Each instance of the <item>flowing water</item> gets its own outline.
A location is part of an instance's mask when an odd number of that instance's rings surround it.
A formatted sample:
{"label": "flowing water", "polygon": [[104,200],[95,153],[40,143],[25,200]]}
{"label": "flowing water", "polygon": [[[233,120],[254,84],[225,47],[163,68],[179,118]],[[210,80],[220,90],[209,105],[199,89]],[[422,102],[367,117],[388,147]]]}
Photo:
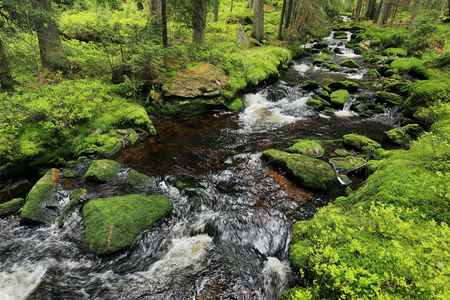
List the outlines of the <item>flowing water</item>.
{"label": "flowing water", "polygon": [[[154,121],[159,136],[148,138],[125,150],[116,160],[124,165],[122,176],[131,168],[151,176],[152,181],[142,190],[162,194],[170,198],[174,208],[172,213],[157,226],[142,233],[135,241],[131,248],[113,255],[100,257],[90,254],[82,245],[83,223],[79,212],[74,213],[68,226],[59,230],[56,225],[45,227],[23,227],[15,216],[0,219],[0,299],[273,299],[295,283],[289,268],[288,256],[291,225],[296,221],[311,218],[316,210],[344,193],[343,188],[336,180],[328,192],[318,193],[303,189],[261,159],[262,151],[273,148],[282,150],[293,144],[294,139],[335,139],[349,133],[363,134],[385,144],[383,132],[395,126],[397,121],[389,110],[368,119],[360,119],[350,109],[354,95],[343,109],[334,113],[318,113],[307,106],[306,102],[314,94],[297,88],[303,80],[312,79],[323,85],[333,80],[351,80],[363,84],[369,66],[363,64],[362,59],[344,46],[345,42],[329,37],[325,39],[332,47],[342,47],[342,53],[333,59],[338,62],[351,57],[364,66],[355,73],[345,68],[340,72],[330,72],[319,67],[311,67],[311,57],[295,61],[278,82],[254,93],[245,95],[245,109],[239,113],[220,111],[189,118]],[[90,199],[126,194],[134,191],[120,180],[113,184],[94,186],[80,179],[61,179],[59,190],[61,202],[68,202],[71,189],[78,187],[87,188]],[[362,181],[354,176],[354,188]],[[374,93],[363,86],[360,92]],[[327,157],[335,149],[327,148]]]}

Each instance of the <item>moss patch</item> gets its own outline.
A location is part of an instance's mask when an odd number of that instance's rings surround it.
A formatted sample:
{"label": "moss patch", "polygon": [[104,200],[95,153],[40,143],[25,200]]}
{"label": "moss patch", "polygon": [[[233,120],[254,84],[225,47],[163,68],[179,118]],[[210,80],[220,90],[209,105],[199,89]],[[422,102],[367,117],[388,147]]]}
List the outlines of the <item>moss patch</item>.
{"label": "moss patch", "polygon": [[105,145],[98,150],[98,153],[101,157],[108,158],[119,152],[122,147],[122,142],[118,140],[119,139],[113,137],[108,140]]}
{"label": "moss patch", "polygon": [[408,125],[401,127],[395,128],[386,132],[386,134],[393,142],[402,146],[409,147],[410,142],[414,139],[418,137],[423,131],[423,129],[417,124],[408,124]]}
{"label": "moss patch", "polygon": [[343,136],[343,141],[345,145],[351,148],[358,150],[363,150],[363,147],[372,147],[376,149],[381,147],[381,145],[373,140],[361,135],[355,134],[349,134]]}
{"label": "moss patch", "polygon": [[21,198],[16,198],[14,199],[4,203],[0,204],[0,217],[2,217],[16,212],[24,205],[25,201],[25,199]]}
{"label": "moss patch", "polygon": [[263,157],[272,165],[280,167],[284,169],[292,175],[297,181],[297,182],[306,187],[316,190],[325,191],[327,189],[334,179],[334,171],[330,165],[318,159],[299,154],[292,154],[276,150],[268,150],[263,153]]}
{"label": "moss patch", "polygon": [[143,187],[143,186],[145,182],[149,177],[147,175],[143,174],[140,173],[132,169],[131,169],[127,177],[127,183],[134,187]]}
{"label": "moss patch", "polygon": [[351,59],[347,59],[340,63],[341,66],[349,68],[360,68],[359,64],[358,64],[354,61]]}
{"label": "moss patch", "polygon": [[332,105],[335,107],[339,108],[343,108],[344,104],[349,98],[349,92],[346,90],[338,90],[330,94],[331,101],[330,99]]}
{"label": "moss patch", "polygon": [[330,159],[330,163],[333,167],[338,173],[344,173],[348,172],[352,170],[360,169],[365,166],[366,162],[364,158],[360,157],[348,156],[345,157],[333,158]]}
{"label": "moss patch", "polygon": [[382,103],[386,103],[391,105],[395,105],[402,106],[404,102],[404,98],[401,96],[397,94],[383,91],[379,91],[375,93],[375,96],[376,100]]}
{"label": "moss patch", "polygon": [[171,211],[171,204],[169,199],[159,195],[146,196],[141,194],[130,195],[93,200],[86,204],[83,208],[84,223],[86,232],[86,240],[91,251],[97,254],[108,254],[130,246],[138,234],[150,227],[157,221]]}
{"label": "moss patch", "polygon": [[106,182],[111,181],[117,178],[117,173],[120,169],[120,165],[117,161],[106,160],[97,160],[93,161],[91,165],[85,175],[85,178],[92,181],[102,183]]}

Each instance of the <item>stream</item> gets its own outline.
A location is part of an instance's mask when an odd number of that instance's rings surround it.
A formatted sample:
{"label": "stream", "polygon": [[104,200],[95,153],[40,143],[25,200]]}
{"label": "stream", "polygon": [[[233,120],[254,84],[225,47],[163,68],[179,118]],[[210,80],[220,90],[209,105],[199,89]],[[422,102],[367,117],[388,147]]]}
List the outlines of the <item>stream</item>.
{"label": "stream", "polygon": [[[312,57],[295,60],[278,82],[244,96],[244,110],[240,112],[217,111],[193,117],[167,120],[159,119],[153,121],[159,135],[149,137],[126,149],[115,159],[124,166],[145,174],[154,180],[142,190],[165,195],[173,204],[173,212],[157,226],[141,233],[130,249],[108,256],[95,256],[79,246],[77,235],[84,230],[81,213],[73,214],[70,225],[60,229],[55,224],[45,227],[28,227],[19,225],[19,219],[16,215],[0,219],[0,298],[4,300],[21,299],[39,300],[46,299],[273,299],[296,283],[290,271],[288,258],[291,225],[296,221],[310,219],[318,208],[345,194],[344,189],[336,180],[327,192],[319,193],[302,188],[261,159],[262,152],[269,149],[283,150],[292,145],[295,139],[337,139],[348,133],[363,134],[389,147],[384,132],[396,126],[398,122],[394,112],[388,110],[365,119],[359,118],[350,108],[357,94],[373,94],[363,83],[370,80],[365,76],[371,66],[363,63],[363,57],[344,47],[346,42],[330,37],[324,39],[331,47],[341,47],[343,52],[332,59],[338,63],[350,57],[363,66],[356,72],[344,68],[339,72],[331,72],[320,67],[312,67]],[[314,94],[298,87],[303,80],[312,79],[323,85],[330,82],[330,78],[335,81],[350,80],[360,84],[360,90],[351,97],[344,109],[334,112],[317,112],[305,103]],[[72,189],[79,187],[86,188],[91,199],[128,194],[131,188],[122,183],[93,185],[81,179],[60,178],[60,201],[68,201]],[[357,188],[364,178],[354,175],[352,188]],[[326,149],[325,159],[337,148]]]}

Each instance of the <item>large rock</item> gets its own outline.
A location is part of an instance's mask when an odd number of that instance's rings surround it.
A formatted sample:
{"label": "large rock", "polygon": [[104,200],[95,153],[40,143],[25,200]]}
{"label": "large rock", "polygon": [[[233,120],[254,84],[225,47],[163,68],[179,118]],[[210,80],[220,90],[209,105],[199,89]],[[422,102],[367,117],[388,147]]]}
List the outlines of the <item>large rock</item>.
{"label": "large rock", "polygon": [[402,146],[409,147],[410,142],[419,136],[423,131],[423,129],[417,124],[408,124],[408,125],[401,127],[395,128],[384,133],[386,133],[386,134],[393,142]]}
{"label": "large rock", "polygon": [[135,238],[144,230],[149,228],[157,221],[171,211],[171,204],[169,199],[159,195],[154,195],[148,196],[141,194],[130,195],[99,199],[88,202],[83,208],[84,223],[86,234],[86,241],[91,251],[97,254],[108,254],[130,246]]}
{"label": "large rock", "polygon": [[348,147],[361,151],[365,154],[368,155],[374,155],[376,151],[376,149],[381,148],[381,145],[373,140],[361,135],[355,134],[346,134],[348,135],[344,135],[343,140],[344,144]]}
{"label": "large rock", "polygon": [[0,204],[0,217],[6,216],[6,215],[14,213],[18,211],[24,205],[25,201],[23,198],[16,198],[14,199],[4,203]]}
{"label": "large rock", "polygon": [[331,103],[334,107],[340,108],[342,108],[344,107],[344,103],[349,99],[349,92],[346,90],[338,90],[330,94],[331,100],[330,99]]}
{"label": "large rock", "polygon": [[316,81],[312,80],[307,80],[303,82],[302,83],[299,87],[305,90],[314,90],[318,88],[319,86],[319,85]]}
{"label": "large rock", "polygon": [[199,97],[215,97],[220,96],[223,87],[227,84],[228,78],[224,70],[216,66],[206,63],[181,70],[164,84],[162,88],[166,97],[196,98]]}
{"label": "large rock", "polygon": [[404,102],[404,98],[401,96],[397,94],[383,91],[379,91],[375,93],[375,97],[378,102],[390,104],[391,105],[402,106]]}
{"label": "large rock", "polygon": [[296,143],[292,146],[286,149],[287,152],[294,153],[302,154],[311,157],[319,157],[323,156],[325,152],[323,148],[319,142],[314,140],[296,140]]}
{"label": "large rock", "polygon": [[275,150],[268,150],[263,153],[263,157],[272,165],[280,167],[289,172],[296,180],[300,184],[308,188],[321,191],[326,191],[334,179],[334,172],[332,168],[329,164],[318,159],[299,154],[291,154],[286,152]]}
{"label": "large rock", "polygon": [[349,68],[360,68],[359,64],[358,64],[354,61],[351,59],[347,59],[340,63],[341,66]]}
{"label": "large rock", "polygon": [[115,161],[105,159],[103,160],[97,160],[93,161],[91,165],[85,175],[85,178],[94,182],[103,183],[111,181],[117,178],[120,167],[119,163]]}
{"label": "large rock", "polygon": [[50,169],[35,185],[30,191],[26,199],[26,202],[20,216],[21,222],[19,223],[26,225],[32,225],[50,223],[58,216],[58,213],[52,200],[60,174],[59,169]]}

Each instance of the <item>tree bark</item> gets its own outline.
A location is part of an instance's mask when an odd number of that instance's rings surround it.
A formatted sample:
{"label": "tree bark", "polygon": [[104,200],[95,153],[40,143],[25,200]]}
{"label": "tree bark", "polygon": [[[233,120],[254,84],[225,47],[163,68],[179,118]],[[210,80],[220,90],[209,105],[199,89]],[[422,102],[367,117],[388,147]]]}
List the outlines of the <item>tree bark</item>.
{"label": "tree bark", "polygon": [[287,0],[287,4],[286,11],[285,15],[286,15],[285,19],[285,23],[284,28],[286,29],[290,26],[292,10],[292,5],[293,0]]}
{"label": "tree bark", "polygon": [[264,39],[264,0],[255,0],[254,5],[254,13],[252,31],[251,36],[260,42]]}
{"label": "tree bark", "polygon": [[409,27],[410,30],[415,25],[415,21],[418,15],[419,15],[422,8],[423,0],[419,0],[414,8],[413,13],[412,11]]}
{"label": "tree bark", "polygon": [[355,20],[355,22],[359,22],[360,18],[361,9],[362,5],[362,0],[358,0],[357,3],[355,14],[354,22]]}
{"label": "tree bark", "polygon": [[13,86],[14,82],[10,73],[10,68],[9,63],[6,56],[4,46],[2,41],[0,38],[0,84],[2,89],[8,89]]}
{"label": "tree bark", "polygon": [[375,8],[376,0],[367,0],[366,17],[367,20],[374,20]]}
{"label": "tree bark", "polygon": [[206,15],[207,15],[207,0],[195,0],[193,4],[194,5],[193,36],[193,43],[200,45],[204,45],[205,41]]}
{"label": "tree bark", "polygon": [[382,26],[385,18],[385,14],[387,13],[388,4],[388,0],[384,0],[381,5],[378,16],[377,23],[378,26]]}
{"label": "tree bark", "polygon": [[217,2],[214,6],[214,22],[218,22],[219,6],[219,5]]}
{"label": "tree bark", "polygon": [[41,57],[42,64],[46,67],[52,69],[67,72],[69,68],[69,61],[66,55],[63,51],[58,29],[55,21],[52,17],[52,13],[51,0],[37,0],[40,12],[34,14],[33,22],[34,22],[36,29]]}
{"label": "tree bark", "polygon": [[248,0],[246,7],[247,8],[249,8],[251,10],[253,7],[254,0]]}
{"label": "tree bark", "polygon": [[281,13],[280,22],[279,26],[277,39],[280,40],[282,40],[282,35],[283,23],[285,16],[286,4],[287,0],[283,0]]}
{"label": "tree bark", "polygon": [[162,34],[162,38],[163,46],[165,49],[168,45],[167,26],[167,15],[166,4],[166,0],[161,0],[161,16]]}

